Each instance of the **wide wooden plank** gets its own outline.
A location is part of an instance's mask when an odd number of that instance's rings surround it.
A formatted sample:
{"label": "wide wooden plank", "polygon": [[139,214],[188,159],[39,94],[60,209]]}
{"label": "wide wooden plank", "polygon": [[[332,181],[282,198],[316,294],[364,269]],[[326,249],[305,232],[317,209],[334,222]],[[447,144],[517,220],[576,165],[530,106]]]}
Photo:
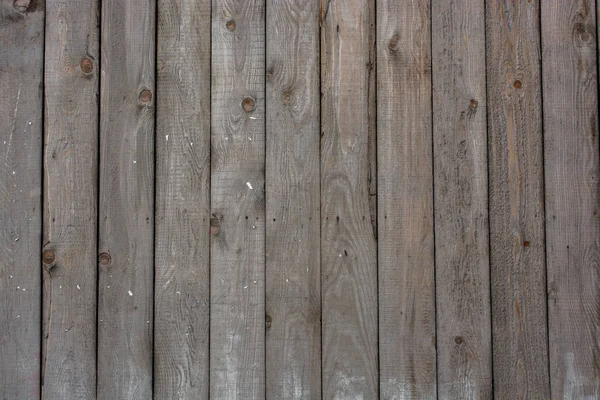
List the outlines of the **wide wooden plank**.
{"label": "wide wooden plank", "polygon": [[48,1],[46,5],[45,88],[44,212],[43,244],[44,287],[43,296],[43,399],[96,399],[96,335],[97,237],[98,105],[99,57],[99,5],[97,0],[82,0],[75,2]]}
{"label": "wide wooden plank", "polygon": [[102,399],[148,399],[152,397],[153,329],[153,313],[154,163],[154,142],[155,0],[104,0],[102,4],[102,77],[101,81],[99,243],[98,360],[98,397]]}
{"label": "wide wooden plank", "polygon": [[44,2],[19,0],[0,2],[0,116],[0,240],[0,399],[38,399],[40,395],[41,275],[41,198],[43,90]]}
{"label": "wide wooden plank", "polygon": [[160,399],[207,399],[209,390],[209,329],[210,277],[209,273],[210,171],[210,31],[211,1],[170,0],[158,0],[157,68],[156,187],[155,268],[155,305],[154,396]]}
{"label": "wide wooden plank", "polygon": [[489,191],[490,243],[494,394],[496,399],[550,399],[548,372],[544,211],[542,109],[540,66],[540,44],[539,3],[523,0],[511,2],[487,1],[487,98],[489,157]]}
{"label": "wide wooden plank", "polygon": [[[597,399],[600,379],[600,275],[600,217],[598,213],[600,189],[597,81],[596,5],[594,0],[546,0],[541,2],[543,94],[544,136],[544,160],[546,199],[546,242],[548,281],[549,346],[551,395],[553,399]],[[521,87],[530,83],[523,81]]]}
{"label": "wide wooden plank", "polygon": [[210,333],[210,397],[217,399],[264,399],[265,392],[265,194],[265,0],[226,0],[213,2],[212,25],[211,149],[211,310]]}
{"label": "wide wooden plank", "polygon": [[488,208],[485,55],[485,4],[483,0],[432,0],[433,133],[434,151],[434,173],[436,272],[436,290],[438,394],[441,399],[489,399],[493,397],[492,386],[491,320],[490,305]]}
{"label": "wide wooden plank", "polygon": [[370,190],[369,174],[374,160],[369,158],[368,144],[374,132],[374,75],[375,3],[370,0],[355,0],[347,1],[331,0],[322,4],[321,17],[321,122],[321,231],[322,289],[322,382],[323,399],[373,399],[378,397],[379,387],[378,373],[377,276],[377,252],[374,227],[371,223]]}
{"label": "wide wooden plank", "polygon": [[431,57],[430,0],[404,1],[382,0],[377,2],[377,98],[378,206],[379,310],[380,375],[382,399],[429,399],[436,397],[436,364],[433,206],[431,94]]}
{"label": "wide wooden plank", "polygon": [[319,6],[314,0],[297,0],[289,1],[267,0],[266,138],[266,305],[266,395],[268,399],[321,399],[321,339],[320,250],[319,115]]}

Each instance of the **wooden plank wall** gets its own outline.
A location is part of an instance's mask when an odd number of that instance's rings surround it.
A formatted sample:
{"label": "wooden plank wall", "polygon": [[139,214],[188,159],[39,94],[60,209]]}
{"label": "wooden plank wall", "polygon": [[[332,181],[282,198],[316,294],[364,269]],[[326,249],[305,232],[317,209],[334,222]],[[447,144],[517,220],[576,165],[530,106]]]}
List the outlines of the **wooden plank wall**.
{"label": "wooden plank wall", "polygon": [[545,399],[588,400],[600,398],[600,215],[600,145],[598,137],[598,2],[591,0],[424,0],[404,1],[382,0],[77,0],[7,0],[0,2],[0,399]]}

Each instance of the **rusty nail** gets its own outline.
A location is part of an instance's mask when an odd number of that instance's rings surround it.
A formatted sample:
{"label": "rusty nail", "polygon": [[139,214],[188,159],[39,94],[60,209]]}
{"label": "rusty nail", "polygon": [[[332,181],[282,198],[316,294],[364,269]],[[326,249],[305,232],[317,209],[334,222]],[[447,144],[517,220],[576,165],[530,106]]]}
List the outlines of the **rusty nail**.
{"label": "rusty nail", "polygon": [[111,260],[111,258],[109,254],[104,252],[99,255],[99,263],[104,266],[110,264]]}
{"label": "rusty nail", "polygon": [[236,24],[234,20],[230,20],[226,22],[226,28],[230,31],[234,31],[236,27]]}
{"label": "rusty nail", "polygon": [[470,105],[472,109],[476,109],[478,105],[478,104],[477,100],[473,99],[471,99]]}
{"label": "rusty nail", "polygon": [[80,67],[82,72],[87,74],[92,72],[93,68],[93,64],[91,60],[88,58],[83,58],[80,63]]}
{"label": "rusty nail", "polygon": [[139,100],[143,103],[148,103],[150,102],[152,98],[152,93],[150,92],[151,91],[146,89],[142,91],[139,96]]}
{"label": "rusty nail", "polygon": [[523,244],[524,247],[528,247],[530,244],[530,242],[528,241],[524,241]]}
{"label": "rusty nail", "polygon": [[518,89],[522,87],[522,82],[519,80],[515,80],[513,84],[514,87]]}
{"label": "rusty nail", "polygon": [[43,253],[43,260],[44,264],[50,264],[54,263],[55,259],[55,254],[53,250],[45,250]]}
{"label": "rusty nail", "polygon": [[252,98],[246,97],[242,102],[242,107],[246,112],[250,112],[254,110],[255,106],[255,102]]}
{"label": "rusty nail", "polygon": [[463,338],[460,336],[456,336],[454,339],[455,343],[458,345],[462,344],[463,342]]}

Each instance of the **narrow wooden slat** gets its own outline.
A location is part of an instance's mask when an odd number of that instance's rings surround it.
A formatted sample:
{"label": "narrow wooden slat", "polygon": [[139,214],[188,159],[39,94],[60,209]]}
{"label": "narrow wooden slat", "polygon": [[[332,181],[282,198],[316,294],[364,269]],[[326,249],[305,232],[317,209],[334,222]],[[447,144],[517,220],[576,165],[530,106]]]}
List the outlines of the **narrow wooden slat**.
{"label": "narrow wooden slat", "polygon": [[155,308],[154,393],[156,399],[207,399],[209,387],[209,321],[210,283],[209,266],[210,172],[210,31],[211,1],[170,0],[158,0],[157,64],[156,207],[155,251],[156,272],[155,279]]}
{"label": "narrow wooden slat", "polygon": [[26,0],[0,1],[0,116],[0,221],[0,399],[38,399],[40,395],[41,277],[41,198],[43,90],[44,3]]}
{"label": "narrow wooden slat", "polygon": [[356,0],[348,1],[330,0],[321,4],[321,91],[322,95],[321,110],[322,131],[321,146],[321,214],[322,304],[322,384],[323,398],[332,399],[362,398],[369,399],[378,397],[379,385],[378,379],[377,272],[377,254],[375,234],[371,221],[369,174],[374,160],[369,158],[368,145],[373,128],[372,117],[374,66],[373,53],[375,6],[372,0]]}
{"label": "narrow wooden slat", "polygon": [[[549,346],[551,394],[553,399],[589,399],[598,397],[600,346],[600,219],[599,213],[600,178],[597,83],[596,5],[593,0],[562,1],[558,0],[545,0],[541,3],[544,136],[544,161],[546,196],[546,240],[548,284]],[[531,83],[523,81],[520,87],[525,87]]]}
{"label": "narrow wooden slat", "polygon": [[226,0],[213,2],[212,24],[211,195],[211,311],[210,334],[210,397],[217,399],[263,399],[265,395],[265,310],[264,306],[265,282],[265,100],[265,0]]}
{"label": "narrow wooden slat", "polygon": [[544,213],[542,105],[540,70],[539,3],[525,0],[513,2],[486,1],[488,124],[489,156],[489,186],[490,246],[492,305],[494,394],[496,399],[550,399],[548,371]]}
{"label": "narrow wooden slat", "polygon": [[493,397],[492,386],[491,320],[490,309],[489,254],[486,109],[485,50],[485,4],[483,0],[432,0],[433,135],[434,150],[436,277],[436,296],[438,371],[438,396],[443,399],[489,399]]}
{"label": "narrow wooden slat", "polygon": [[381,399],[430,399],[436,397],[436,365],[433,208],[431,113],[431,59],[430,4],[429,0],[406,1],[382,0],[377,2],[377,41],[378,45],[377,76],[378,222],[380,362]]}
{"label": "narrow wooden slat", "polygon": [[153,321],[153,274],[154,200],[154,142],[155,0],[104,0],[102,4],[102,60],[100,138],[99,272],[98,339],[98,398],[103,399],[148,399],[152,397]]}
{"label": "narrow wooden slat", "polygon": [[97,214],[99,33],[99,17],[98,0],[83,0],[75,2],[48,1],[46,10],[45,89],[44,215],[43,244],[44,287],[43,366],[43,399],[94,399],[96,395]]}
{"label": "narrow wooden slat", "polygon": [[267,15],[266,146],[266,199],[267,203],[266,226],[266,394],[268,399],[321,399],[320,263],[319,126],[319,6],[315,0],[295,0],[291,1],[267,0]]}

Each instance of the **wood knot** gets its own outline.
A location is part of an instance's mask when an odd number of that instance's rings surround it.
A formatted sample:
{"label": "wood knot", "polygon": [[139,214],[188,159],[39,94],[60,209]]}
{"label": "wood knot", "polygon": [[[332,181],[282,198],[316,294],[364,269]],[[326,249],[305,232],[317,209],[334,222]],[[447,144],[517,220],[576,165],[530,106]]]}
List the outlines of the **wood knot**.
{"label": "wood knot", "polygon": [[28,0],[15,0],[13,4],[13,9],[18,12],[21,13],[25,13],[29,7],[30,3],[30,1]]}
{"label": "wood knot", "polygon": [[43,263],[47,265],[50,265],[54,263],[55,261],[55,254],[53,250],[45,250],[43,253]]}
{"label": "wood knot", "polygon": [[149,103],[152,99],[153,96],[151,91],[147,89],[146,89],[142,91],[139,96],[139,99],[141,103],[145,104]]}
{"label": "wood knot", "polygon": [[388,47],[391,52],[396,52],[398,49],[398,45],[399,39],[400,39],[398,35],[394,35],[389,41],[388,43]]}
{"label": "wood knot", "polygon": [[243,111],[249,112],[253,111],[255,108],[255,102],[253,98],[247,97],[248,98],[244,98],[242,102],[242,108],[245,110]]}
{"label": "wood knot", "polygon": [[470,108],[473,110],[477,109],[478,105],[478,104],[477,100],[473,99],[471,99],[470,104]]}
{"label": "wood knot", "polygon": [[106,266],[110,264],[111,260],[111,258],[109,254],[105,252],[104,252],[99,255],[99,264],[103,266]]}
{"label": "wood knot", "polygon": [[236,27],[236,24],[234,20],[228,20],[225,25],[228,31],[234,31]]}
{"label": "wood knot", "polygon": [[86,57],[81,60],[80,65],[81,70],[84,74],[88,74],[92,72],[93,70],[93,63],[90,59]]}
{"label": "wood knot", "polygon": [[286,91],[283,92],[283,102],[286,104],[290,104],[292,101],[292,96],[290,92],[286,90]]}
{"label": "wood knot", "polygon": [[454,341],[457,345],[461,345],[464,341],[464,340],[461,336],[457,336],[454,339]]}

